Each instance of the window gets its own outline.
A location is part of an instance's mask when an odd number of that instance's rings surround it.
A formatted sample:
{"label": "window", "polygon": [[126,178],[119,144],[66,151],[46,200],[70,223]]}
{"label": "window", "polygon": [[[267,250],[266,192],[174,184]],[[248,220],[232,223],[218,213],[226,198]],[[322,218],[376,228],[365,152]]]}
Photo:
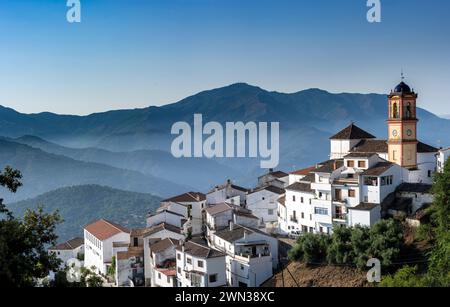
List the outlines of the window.
{"label": "window", "polygon": [[312,222],[312,214],[310,214],[310,219]]}
{"label": "window", "polygon": [[428,170],[428,177],[432,177],[432,173],[431,170]]}
{"label": "window", "polygon": [[133,240],[134,247],[137,247],[138,245],[138,238],[136,237],[134,237]]}
{"label": "window", "polygon": [[366,161],[358,161],[358,167],[361,168],[365,168],[366,166]]}
{"label": "window", "polygon": [[272,209],[268,209],[268,215],[273,215],[274,214],[274,210]]}
{"label": "window", "polygon": [[393,118],[399,118],[398,106],[397,103],[394,103],[393,106]]}
{"label": "window", "polygon": [[302,203],[304,203],[304,198],[302,196],[300,199],[301,204]]}
{"label": "window", "polygon": [[324,227],[320,226],[320,233],[323,233],[323,228]]}
{"label": "window", "polygon": [[328,210],[325,208],[315,208],[315,214],[320,215],[328,215]]}
{"label": "window", "polygon": [[158,279],[161,279],[161,273],[158,273]]}
{"label": "window", "polygon": [[204,261],[198,260],[198,267],[203,268],[203,262]]}
{"label": "window", "polygon": [[352,160],[348,160],[347,163],[347,167],[348,167],[351,168],[349,167],[353,168],[354,166],[354,161]]}
{"label": "window", "polygon": [[262,200],[265,200],[265,197],[262,197]]}
{"label": "window", "polygon": [[242,264],[240,264],[240,269],[243,270],[244,270],[244,265]]}
{"label": "window", "polygon": [[171,277],[167,276],[167,283],[170,284],[170,278]]}
{"label": "window", "polygon": [[411,118],[412,116],[411,107],[411,103],[409,102],[407,103],[406,114],[406,118]]}
{"label": "window", "polygon": [[301,216],[301,218],[304,219],[304,213],[302,211]]}
{"label": "window", "polygon": [[192,264],[192,260],[189,256],[188,258],[187,256],[186,261],[188,264]]}
{"label": "window", "polygon": [[217,274],[212,274],[210,275],[209,276],[209,281],[210,283],[214,283],[217,282]]}
{"label": "window", "polygon": [[309,200],[309,204],[311,205],[312,204],[312,200],[310,198]]}
{"label": "window", "polygon": [[356,191],[354,190],[349,190],[348,192],[348,196],[352,198],[356,197]]}
{"label": "window", "polygon": [[292,198],[294,202],[296,201],[295,196],[294,194],[293,197],[294,198]]}
{"label": "window", "polygon": [[177,259],[180,260],[181,260],[181,255],[179,252],[177,255]]}
{"label": "window", "polygon": [[378,186],[378,178],[376,177],[364,177],[364,185],[369,186]]}

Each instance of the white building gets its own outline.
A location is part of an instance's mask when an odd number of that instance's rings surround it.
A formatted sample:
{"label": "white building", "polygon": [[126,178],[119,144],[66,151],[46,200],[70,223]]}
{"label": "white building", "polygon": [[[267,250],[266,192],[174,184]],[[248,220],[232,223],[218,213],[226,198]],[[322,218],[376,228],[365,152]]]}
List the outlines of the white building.
{"label": "white building", "polygon": [[184,244],[177,246],[176,256],[177,278],[179,287],[219,287],[226,286],[227,281],[226,277],[225,258],[225,254],[201,243],[192,241],[189,241]]}
{"label": "white building", "polygon": [[102,219],[85,226],[84,231],[85,261],[84,265],[88,268],[94,267],[94,271],[100,274],[107,275],[107,269],[111,264],[113,253],[113,242],[123,242],[130,243],[130,231],[124,227],[112,222]]}
{"label": "white building", "polygon": [[251,211],[247,209],[238,206],[225,203],[219,203],[221,204],[211,205],[205,209],[205,224],[206,236],[209,237],[216,231],[228,228],[231,223],[238,223],[245,226],[258,228],[260,224],[259,222],[259,218],[253,215]]}
{"label": "white building", "polygon": [[447,149],[440,149],[436,155],[437,165],[437,171],[441,173],[444,171],[444,166],[447,160],[450,155],[450,148],[445,148]]}
{"label": "white building", "polygon": [[180,245],[180,241],[171,238],[167,238],[155,243],[150,246],[150,265],[151,287],[177,287],[176,268],[176,247]]}
{"label": "white building", "polygon": [[[202,212],[206,205],[206,195],[202,193],[198,192],[189,192],[183,194],[166,199],[161,202],[161,210],[165,208],[170,211],[176,213],[183,215],[188,221],[189,225],[189,230],[193,235],[202,234]],[[180,205],[185,207],[186,212],[180,208]]]}
{"label": "white building", "polygon": [[151,269],[151,265],[150,261],[151,257],[151,249],[152,245],[158,242],[167,238],[173,239],[179,241],[184,241],[185,237],[183,229],[174,226],[169,224],[162,223],[157,225],[156,225],[147,230],[143,236],[144,258],[145,285],[150,287],[152,280]]}
{"label": "white building", "polygon": [[126,251],[119,251],[115,253],[115,260],[116,264],[115,275],[116,286],[120,287],[127,286],[135,287],[144,285],[144,255],[143,246],[137,247],[128,247]]}
{"label": "white building", "polygon": [[229,228],[212,234],[210,241],[211,246],[227,254],[226,261],[226,270],[227,282],[229,286],[238,287],[258,287],[273,275],[273,269],[277,268],[278,264],[278,240],[259,230],[231,223]]}
{"label": "white building", "polygon": [[[251,210],[252,214],[259,218],[261,224],[272,224],[277,223],[278,219],[277,214],[276,215],[278,205],[277,201],[279,197],[285,193],[284,188],[280,188],[276,186],[264,186],[253,190],[249,191],[247,197],[247,201],[246,208]],[[285,182],[286,184],[288,181],[288,177]]]}
{"label": "white building", "polygon": [[187,217],[183,215],[176,212],[171,211],[167,209],[163,209],[165,210],[158,211],[154,214],[151,214],[147,216],[147,222],[146,220],[147,227],[150,227],[163,223],[169,224],[175,226],[182,229],[183,225],[187,222]]}
{"label": "white building", "polygon": [[225,184],[217,186],[210,190],[206,195],[207,204],[215,204],[222,203],[226,202],[235,205],[239,205],[245,207],[246,202],[246,198],[248,191],[248,189],[235,185],[229,180]]}
{"label": "white building", "polygon": [[47,252],[54,254],[61,262],[60,268],[63,269],[67,264],[68,260],[73,259],[83,259],[84,255],[84,239],[79,237],[71,239],[65,242],[49,248]]}
{"label": "white building", "polygon": [[269,172],[266,174],[258,177],[258,187],[272,186],[277,187],[281,189],[283,189],[288,185],[289,179],[289,174],[286,173],[281,171],[274,171],[273,169],[269,169]]}

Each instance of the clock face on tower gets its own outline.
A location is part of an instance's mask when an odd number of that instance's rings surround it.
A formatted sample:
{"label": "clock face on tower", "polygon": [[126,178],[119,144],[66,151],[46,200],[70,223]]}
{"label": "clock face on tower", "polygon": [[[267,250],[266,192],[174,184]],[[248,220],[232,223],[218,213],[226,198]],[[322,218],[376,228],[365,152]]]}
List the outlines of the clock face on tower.
{"label": "clock face on tower", "polygon": [[399,136],[398,135],[398,132],[395,128],[392,132],[392,136],[395,137]]}
{"label": "clock face on tower", "polygon": [[408,129],[407,131],[407,135],[410,136],[412,136],[413,133],[411,129]]}

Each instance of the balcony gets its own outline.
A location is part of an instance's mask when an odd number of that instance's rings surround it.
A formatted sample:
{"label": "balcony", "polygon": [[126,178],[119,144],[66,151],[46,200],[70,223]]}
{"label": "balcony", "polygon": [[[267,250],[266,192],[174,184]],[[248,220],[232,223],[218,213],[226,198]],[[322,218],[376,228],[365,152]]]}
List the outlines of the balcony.
{"label": "balcony", "polygon": [[335,213],[335,215],[333,217],[333,221],[339,223],[347,223],[348,219],[348,214],[344,213]]}
{"label": "balcony", "polygon": [[298,223],[298,221],[297,217],[291,216],[290,219],[290,221],[294,223]]}
{"label": "balcony", "polygon": [[359,182],[358,178],[353,178],[341,177],[343,178],[338,178],[333,181],[334,184],[343,185],[358,185],[359,183]]}

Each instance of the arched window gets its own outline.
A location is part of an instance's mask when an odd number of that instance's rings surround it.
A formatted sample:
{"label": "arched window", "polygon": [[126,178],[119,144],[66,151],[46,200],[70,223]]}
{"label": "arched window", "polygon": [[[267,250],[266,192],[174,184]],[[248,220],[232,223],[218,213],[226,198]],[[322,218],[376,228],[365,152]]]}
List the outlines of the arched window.
{"label": "arched window", "polygon": [[398,105],[399,104],[395,103],[393,105],[393,118],[399,118]]}
{"label": "arched window", "polygon": [[407,103],[406,112],[406,118],[410,118],[412,117],[411,104],[410,102]]}

